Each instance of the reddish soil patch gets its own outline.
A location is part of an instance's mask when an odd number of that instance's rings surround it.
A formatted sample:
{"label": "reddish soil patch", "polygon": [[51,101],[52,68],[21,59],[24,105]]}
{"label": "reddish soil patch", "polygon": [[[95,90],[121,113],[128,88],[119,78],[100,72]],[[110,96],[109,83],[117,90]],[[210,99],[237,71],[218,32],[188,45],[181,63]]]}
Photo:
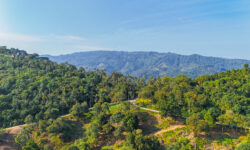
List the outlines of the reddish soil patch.
{"label": "reddish soil patch", "polygon": [[184,125],[172,125],[174,126],[170,126],[169,128],[162,130],[159,131],[154,134],[156,136],[161,135],[162,137],[163,133],[170,131],[175,130],[179,128],[183,128],[186,126]]}
{"label": "reddish soil patch", "polygon": [[11,128],[10,127],[9,134],[14,135],[19,134],[21,132],[22,128],[20,126],[16,126]]}

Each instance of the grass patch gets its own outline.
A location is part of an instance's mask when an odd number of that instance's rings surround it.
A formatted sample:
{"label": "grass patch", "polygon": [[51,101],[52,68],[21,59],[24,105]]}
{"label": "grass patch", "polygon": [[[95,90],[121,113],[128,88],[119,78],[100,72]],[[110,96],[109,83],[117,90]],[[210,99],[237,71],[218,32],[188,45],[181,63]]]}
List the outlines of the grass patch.
{"label": "grass patch", "polygon": [[117,108],[119,110],[121,106],[120,102],[119,104],[114,104],[109,106],[110,112],[113,113],[117,111]]}

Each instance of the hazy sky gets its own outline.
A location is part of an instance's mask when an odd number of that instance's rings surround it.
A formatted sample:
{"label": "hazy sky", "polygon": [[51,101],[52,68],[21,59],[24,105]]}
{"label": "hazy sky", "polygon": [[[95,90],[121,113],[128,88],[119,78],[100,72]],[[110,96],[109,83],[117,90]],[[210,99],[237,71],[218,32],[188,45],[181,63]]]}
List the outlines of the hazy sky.
{"label": "hazy sky", "polygon": [[0,45],[5,45],[26,50],[30,53],[49,54],[55,55],[90,50],[113,50],[136,51],[148,51],[171,52],[182,54],[199,54],[209,56],[215,56],[231,58],[235,58],[250,59],[250,0],[0,0]]}

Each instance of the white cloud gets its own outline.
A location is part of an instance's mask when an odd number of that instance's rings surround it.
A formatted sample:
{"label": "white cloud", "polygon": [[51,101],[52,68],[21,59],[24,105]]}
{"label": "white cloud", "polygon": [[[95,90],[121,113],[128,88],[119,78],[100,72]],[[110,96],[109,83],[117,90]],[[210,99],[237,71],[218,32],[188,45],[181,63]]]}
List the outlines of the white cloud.
{"label": "white cloud", "polygon": [[57,35],[53,34],[44,36],[35,36],[23,34],[9,33],[0,33],[0,41],[12,41],[29,42],[34,42],[49,41],[84,41],[87,39],[78,36],[68,35]]}
{"label": "white cloud", "polygon": [[59,40],[72,41],[85,41],[86,39],[82,37],[78,36],[70,35],[60,35],[50,34],[52,35],[44,36],[45,39],[55,40]]}
{"label": "white cloud", "polygon": [[25,35],[21,34],[5,33],[0,33],[0,40],[3,41],[17,41],[30,42],[34,42],[41,41],[41,38],[36,36]]}
{"label": "white cloud", "polygon": [[10,33],[4,32],[0,32],[0,46],[3,45],[8,47],[11,48],[11,47],[16,48],[27,50],[29,53],[48,54],[56,55],[68,53],[76,52],[84,50],[106,50],[108,49],[97,45],[91,40],[79,36],[71,35],[58,35],[54,34],[39,36],[30,35],[22,34]]}
{"label": "white cloud", "polygon": [[110,50],[110,48],[96,46],[86,45],[78,45],[74,46],[74,49],[83,50]]}

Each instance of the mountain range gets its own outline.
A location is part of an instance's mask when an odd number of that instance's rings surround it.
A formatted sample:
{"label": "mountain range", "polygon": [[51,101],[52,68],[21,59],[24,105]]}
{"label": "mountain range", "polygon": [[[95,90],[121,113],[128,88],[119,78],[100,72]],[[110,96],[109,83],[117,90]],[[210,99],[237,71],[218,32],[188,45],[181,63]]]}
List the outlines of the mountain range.
{"label": "mountain range", "polygon": [[85,52],[80,52],[69,54],[61,55],[57,56],[45,55],[44,56],[49,58],[49,59],[58,63],[62,63],[66,62],[74,65],[77,67],[83,67],[88,70],[99,69],[106,69],[107,73],[118,72],[138,77],[142,77],[144,74],[146,78],[152,77],[163,76],[165,75],[174,77],[180,74],[184,74],[192,78],[202,75],[211,74],[228,70],[242,68],[244,64],[250,64],[250,60],[234,59],[228,59],[224,58],[212,57],[203,56],[195,54],[191,55],[181,55],[173,53],[146,52],[136,52],[114,51],[89,51]]}

